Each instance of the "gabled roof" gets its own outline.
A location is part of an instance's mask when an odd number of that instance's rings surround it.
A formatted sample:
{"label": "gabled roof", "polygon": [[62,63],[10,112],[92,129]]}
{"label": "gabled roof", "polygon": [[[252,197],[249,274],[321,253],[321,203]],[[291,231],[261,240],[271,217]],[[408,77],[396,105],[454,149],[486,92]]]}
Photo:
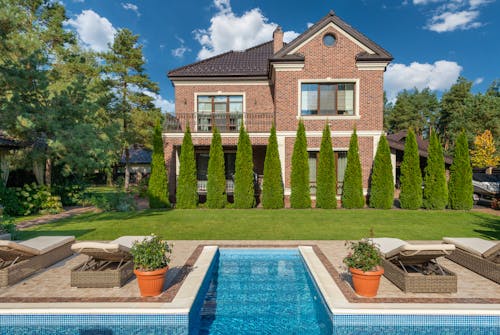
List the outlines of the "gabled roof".
{"label": "gabled roof", "polygon": [[273,41],[267,42],[242,51],[230,51],[204,60],[181,67],[173,70],[168,73],[168,77],[172,79],[179,77],[238,77],[247,76],[256,77],[263,76],[267,77],[268,71],[268,60],[273,54]]}
{"label": "gabled roof", "polygon": [[[393,134],[388,134],[386,137],[390,148],[396,150],[400,151],[404,151],[405,142],[408,132],[405,130],[403,130]],[[419,136],[416,136],[417,144],[418,148],[419,156],[427,158],[428,156],[428,151],[429,141],[424,139]],[[447,165],[451,165],[453,161],[452,157],[448,156],[449,155],[444,155],[444,160]]]}
{"label": "gabled roof", "polygon": [[320,31],[326,26],[331,23],[337,26],[360,43],[373,52],[373,54],[365,51],[358,54],[355,60],[362,61],[391,61],[393,58],[390,53],[352,27],[335,14],[334,11],[331,11],[319,21],[280,50],[273,56],[273,60],[277,60],[286,56],[297,47]]}
{"label": "gabled roof", "polygon": [[[129,149],[129,163],[134,164],[151,164],[152,158],[152,151],[148,149],[146,149],[136,145],[132,145]],[[120,158],[120,163],[125,164],[125,153],[123,153],[121,159]]]}

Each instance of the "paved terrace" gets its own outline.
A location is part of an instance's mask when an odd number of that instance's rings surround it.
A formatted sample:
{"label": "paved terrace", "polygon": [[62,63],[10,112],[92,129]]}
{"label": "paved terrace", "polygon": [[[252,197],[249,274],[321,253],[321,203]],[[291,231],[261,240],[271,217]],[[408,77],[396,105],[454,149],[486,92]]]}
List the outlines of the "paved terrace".
{"label": "paved terrace", "polygon": [[[469,304],[484,304],[489,305],[500,304],[500,285],[468,270],[444,258],[438,259],[441,264],[458,275],[458,293],[443,294],[404,293],[383,276],[377,298],[362,298],[355,295],[349,283],[342,280],[346,274],[346,269],[341,260],[348,252],[343,241],[174,241],[174,251],[168,274],[164,293],[158,297],[141,299],[135,277],[121,288],[104,289],[92,288],[70,288],[70,270],[87,258],[83,255],[75,255],[8,288],[0,288],[0,309],[5,302],[4,307],[11,307],[23,308],[24,303],[39,303],[66,302],[70,303],[89,302],[97,303],[130,302],[171,302],[201,251],[203,245],[209,245],[247,247],[294,247],[300,245],[308,245],[313,246],[316,253],[349,302],[355,303],[429,303],[464,304],[464,309]],[[426,241],[412,241],[416,243],[421,243]]]}

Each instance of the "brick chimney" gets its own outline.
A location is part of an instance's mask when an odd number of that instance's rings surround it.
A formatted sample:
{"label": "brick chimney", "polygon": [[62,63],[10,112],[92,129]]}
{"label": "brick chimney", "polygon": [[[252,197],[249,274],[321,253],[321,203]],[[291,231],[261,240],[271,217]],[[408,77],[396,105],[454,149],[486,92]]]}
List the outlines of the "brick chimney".
{"label": "brick chimney", "polygon": [[283,48],[283,38],[284,34],[281,27],[279,26],[278,26],[273,33],[273,52],[276,53],[281,49]]}

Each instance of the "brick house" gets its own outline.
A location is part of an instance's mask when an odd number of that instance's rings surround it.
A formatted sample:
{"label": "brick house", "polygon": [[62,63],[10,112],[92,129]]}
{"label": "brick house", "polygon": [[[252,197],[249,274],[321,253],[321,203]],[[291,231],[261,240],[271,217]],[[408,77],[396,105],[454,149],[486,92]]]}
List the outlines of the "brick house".
{"label": "brick house", "polygon": [[190,124],[196,156],[200,195],[204,193],[212,126],[216,125],[221,133],[225,155],[228,194],[232,193],[232,180],[239,126],[243,123],[250,135],[253,147],[255,173],[262,178],[266,148],[272,122],[276,124],[278,143],[286,196],[290,194],[291,159],[298,121],[301,117],[305,125],[308,144],[311,190],[314,196],[317,160],[323,129],[327,122],[331,127],[333,148],[335,152],[338,186],[336,191],[340,194],[344,177],[347,151],[353,128],[357,129],[363,176],[363,187],[366,192],[373,159],[379,139],[383,132],[383,74],[392,57],[389,53],[339,18],[333,11],[289,43],[283,43],[283,32],[279,26],[273,33],[273,40],[242,51],[232,51],[169,71],[168,76],[175,88],[175,119],[168,120],[163,134],[166,160],[169,170],[170,194],[175,195],[175,182],[179,167],[179,152],[185,125]]}

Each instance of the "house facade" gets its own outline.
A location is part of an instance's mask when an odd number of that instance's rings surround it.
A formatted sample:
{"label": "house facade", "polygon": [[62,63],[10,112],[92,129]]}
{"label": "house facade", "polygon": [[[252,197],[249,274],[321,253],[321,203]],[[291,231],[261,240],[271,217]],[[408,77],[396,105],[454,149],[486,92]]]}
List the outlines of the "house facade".
{"label": "house facade", "polygon": [[278,27],[274,32],[272,40],[243,51],[232,51],[170,71],[168,76],[175,88],[175,117],[167,120],[164,132],[165,155],[169,173],[170,194],[175,195],[176,176],[179,172],[179,157],[185,126],[189,124],[192,134],[197,163],[199,192],[203,196],[207,169],[212,127],[216,125],[221,134],[226,166],[227,192],[231,194],[239,127],[243,123],[252,140],[254,159],[254,171],[259,180],[263,179],[264,162],[267,142],[272,124],[276,126],[282,173],[286,197],[290,194],[291,160],[298,122],[302,119],[306,129],[309,157],[311,193],[314,197],[317,169],[317,162],[323,128],[327,122],[331,127],[333,149],[335,153],[338,185],[337,194],[341,192],[350,137],[355,127],[357,131],[363,177],[363,187],[366,192],[373,159],[378,142],[383,132],[383,73],[393,56],[342,20],[332,11],[302,34],[289,43],[283,43],[283,31]]}

